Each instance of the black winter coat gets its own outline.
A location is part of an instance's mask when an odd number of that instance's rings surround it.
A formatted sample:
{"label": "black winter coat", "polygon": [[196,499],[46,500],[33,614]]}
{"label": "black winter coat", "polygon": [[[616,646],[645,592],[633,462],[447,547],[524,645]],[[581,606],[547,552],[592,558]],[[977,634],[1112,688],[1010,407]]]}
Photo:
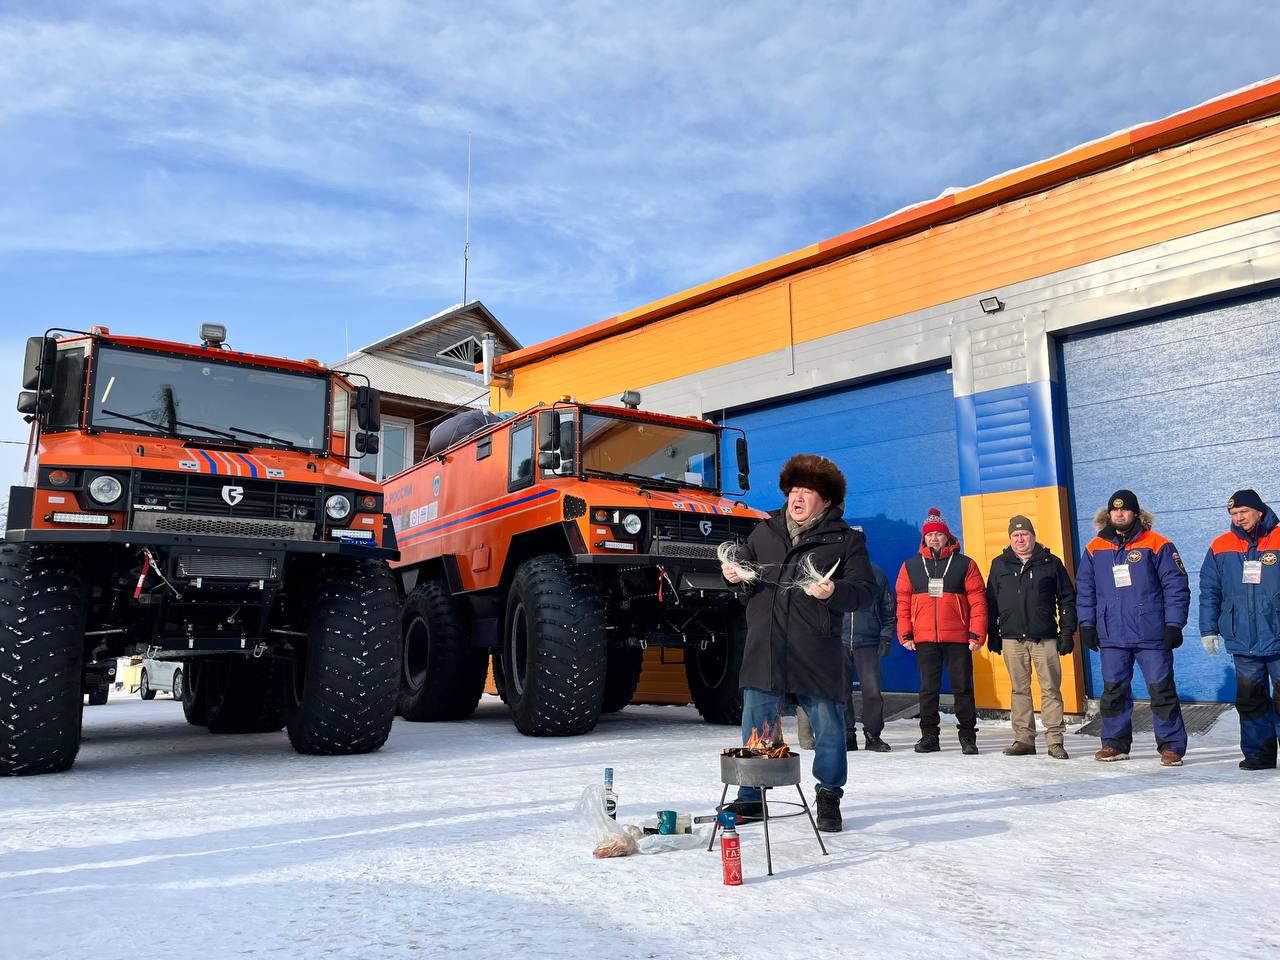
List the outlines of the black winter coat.
{"label": "black winter coat", "polygon": [[850,640],[850,645],[854,648],[879,646],[881,642],[894,640],[896,636],[896,596],[881,568],[873,563],[871,567],[878,590],[878,600],[859,610],[853,615],[851,625],[846,621],[845,634]]}
{"label": "black winter coat", "polygon": [[[783,510],[774,511],[754,529],[748,539],[745,552],[761,569],[760,578],[741,591],[746,605],[747,639],[739,685],[785,694],[798,694],[842,701],[844,697],[844,649],[841,634],[842,615],[875,603],[877,590],[862,532],[853,530],[841,516],[841,507],[833,507],[792,547]],[[798,577],[800,560],[809,553],[822,574],[841,561],[832,577],[835,592],[825,601],[809,597],[802,589],[785,587]]]}
{"label": "black winter coat", "polygon": [[1054,639],[1071,636],[1076,628],[1076,591],[1062,562],[1044,545],[1037,543],[1025,567],[1010,546],[993,559],[987,581],[988,609],[988,638],[1015,638]]}

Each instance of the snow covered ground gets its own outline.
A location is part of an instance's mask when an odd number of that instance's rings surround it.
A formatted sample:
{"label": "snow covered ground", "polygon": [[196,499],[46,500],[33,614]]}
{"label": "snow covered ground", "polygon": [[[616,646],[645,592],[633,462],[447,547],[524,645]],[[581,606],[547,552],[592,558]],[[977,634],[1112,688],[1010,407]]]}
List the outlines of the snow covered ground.
{"label": "snow covered ground", "polygon": [[831,856],[823,858],[804,819],[780,820],[773,829],[775,877],[766,877],[760,827],[743,830],[744,887],[724,888],[718,852],[687,851],[598,862],[571,811],[584,786],[615,766],[622,821],[641,819],[661,808],[707,813],[719,796],[717,750],[736,741],[733,731],[702,725],[691,708],[639,707],[604,719],[595,734],[570,740],[534,740],[516,734],[499,702],[487,697],[471,722],[424,725],[397,722],[388,747],[371,756],[327,759],[292,754],[283,735],[217,738],[184,723],[178,703],[125,698],[85,711],[85,744],[71,773],[0,782],[0,958],[75,957],[389,957],[707,958],[1016,957],[1273,958],[1280,954],[1280,775],[1238,771],[1233,712],[1205,737],[1193,738],[1187,767],[1163,770],[1145,740],[1132,762],[1104,766],[1089,759],[1098,740],[1068,735],[1071,762],[999,756],[1009,727],[984,722],[980,757],[962,757],[950,736],[941,755],[914,756],[915,726],[901,721],[886,732],[893,754],[851,754],[844,833],[826,837]]}

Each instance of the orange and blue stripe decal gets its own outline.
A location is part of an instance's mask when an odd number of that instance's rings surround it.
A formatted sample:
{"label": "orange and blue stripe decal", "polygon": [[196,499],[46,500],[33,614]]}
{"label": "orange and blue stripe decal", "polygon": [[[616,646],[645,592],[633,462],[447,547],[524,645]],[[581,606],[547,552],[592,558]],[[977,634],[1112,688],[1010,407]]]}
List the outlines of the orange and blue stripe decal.
{"label": "orange and blue stripe decal", "polygon": [[548,488],[488,507],[471,509],[458,516],[406,533],[399,535],[398,540],[402,546],[433,533],[437,533],[484,518],[495,519],[497,515],[532,502],[544,500],[557,495],[555,488]]}
{"label": "orange and blue stripe decal", "polygon": [[203,450],[197,449],[194,452],[205,459],[209,467],[209,472],[215,475],[219,474],[217,464],[209,453]]}
{"label": "orange and blue stripe decal", "polygon": [[266,472],[265,466],[255,457],[246,454],[217,451],[207,451],[193,447],[193,452],[205,461],[208,469],[200,471],[216,475],[222,474],[244,476],[246,467],[250,478],[258,478],[261,472]]}

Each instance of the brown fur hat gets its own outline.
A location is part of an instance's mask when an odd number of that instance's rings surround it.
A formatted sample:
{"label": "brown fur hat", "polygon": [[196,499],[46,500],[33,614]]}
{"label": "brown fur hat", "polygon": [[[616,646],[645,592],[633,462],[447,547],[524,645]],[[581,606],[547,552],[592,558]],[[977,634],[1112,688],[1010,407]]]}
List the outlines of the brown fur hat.
{"label": "brown fur hat", "polygon": [[779,488],[786,496],[793,487],[804,487],[816,491],[820,496],[834,504],[843,503],[846,492],[846,480],[838,466],[827,458],[814,454],[798,454],[791,457],[783,466],[779,480]]}

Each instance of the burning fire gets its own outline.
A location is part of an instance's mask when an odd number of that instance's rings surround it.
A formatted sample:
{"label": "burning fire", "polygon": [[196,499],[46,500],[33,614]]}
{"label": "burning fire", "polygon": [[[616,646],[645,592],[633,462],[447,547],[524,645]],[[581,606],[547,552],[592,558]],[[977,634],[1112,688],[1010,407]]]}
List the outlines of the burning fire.
{"label": "burning fire", "polygon": [[783,738],[783,725],[780,717],[774,725],[764,722],[761,728],[753,727],[751,734],[745,746],[726,748],[721,753],[741,758],[762,757],[776,759],[789,757],[794,755]]}

